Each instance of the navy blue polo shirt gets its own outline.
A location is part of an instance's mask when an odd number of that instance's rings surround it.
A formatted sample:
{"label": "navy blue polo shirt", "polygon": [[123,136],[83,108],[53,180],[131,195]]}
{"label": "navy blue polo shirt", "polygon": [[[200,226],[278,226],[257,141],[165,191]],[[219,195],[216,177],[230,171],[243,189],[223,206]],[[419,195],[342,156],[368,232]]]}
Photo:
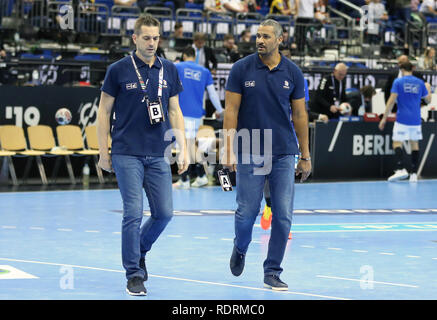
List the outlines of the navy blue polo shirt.
{"label": "navy blue polo shirt", "polygon": [[148,78],[147,91],[149,101],[158,101],[158,94],[159,72],[163,65],[164,70],[163,77],[163,89],[161,99],[165,122],[151,125],[145,102],[142,102],[144,96],[130,56],[125,57],[109,66],[101,90],[115,98],[111,126],[112,146],[111,153],[116,154],[143,156],[164,156],[165,149],[172,141],[164,141],[164,135],[171,127],[168,116],[169,98],[179,94],[182,90],[182,85],[175,65],[170,61],[162,58],[156,59],[151,68],[134,54],[135,63],[145,83]]}
{"label": "navy blue polo shirt", "polygon": [[[226,90],[242,95],[239,111],[237,128],[238,134],[243,129],[248,129],[252,134],[254,129],[260,129],[260,152],[254,149],[250,150],[252,154],[268,154],[270,146],[264,146],[264,140],[263,129],[272,129],[272,138],[271,155],[288,155],[299,154],[297,138],[291,120],[291,100],[295,100],[305,98],[305,84],[302,72],[292,61],[282,55],[280,63],[271,70],[262,62],[256,52],[236,62],[233,66],[227,81]],[[241,147],[239,142],[238,154],[247,154]],[[251,142],[255,138],[251,135]],[[245,136],[241,132],[240,137]]]}

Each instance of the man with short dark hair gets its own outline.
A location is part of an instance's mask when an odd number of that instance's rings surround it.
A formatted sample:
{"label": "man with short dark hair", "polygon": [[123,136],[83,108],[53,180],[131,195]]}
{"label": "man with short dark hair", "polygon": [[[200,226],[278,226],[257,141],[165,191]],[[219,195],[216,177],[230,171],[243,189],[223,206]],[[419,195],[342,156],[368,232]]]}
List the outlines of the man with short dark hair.
{"label": "man with short dark hair", "polygon": [[196,51],[196,55],[195,62],[205,67],[210,70],[212,74],[216,73],[218,63],[213,51],[211,48],[205,45],[207,37],[205,33],[196,32],[193,36],[193,47]]}
{"label": "man with short dark hair", "polygon": [[388,116],[391,112],[396,100],[398,108],[396,115],[396,121],[393,127],[393,133],[392,137],[393,143],[393,149],[395,153],[396,163],[395,173],[387,179],[390,181],[396,181],[408,178],[409,173],[405,167],[404,160],[404,153],[402,147],[403,141],[410,141],[412,166],[410,172],[410,182],[417,182],[417,173],[419,158],[419,140],[422,140],[421,119],[421,100],[423,97],[428,104],[431,100],[431,86],[413,75],[413,65],[408,61],[400,64],[400,69],[402,73],[402,77],[395,80],[392,88],[390,97],[387,103],[384,115],[379,124],[379,129],[383,130],[385,126]]}
{"label": "man with short dark hair", "polygon": [[[188,167],[183,117],[179,105],[178,94],[183,91],[177,70],[173,63],[156,55],[159,39],[160,22],[148,14],[137,19],[132,37],[136,50],[130,55],[112,64],[108,68],[102,88],[97,119],[97,125],[100,157],[98,166],[107,171],[114,170],[123,202],[123,214],[121,239],[122,251],[122,262],[126,272],[127,284],[126,291],[131,295],[147,295],[143,282],[147,280],[147,271],[145,263],[145,256],[169,222],[173,216],[172,187],[172,175],[167,153],[171,142],[168,138],[168,132],[172,130],[181,149],[177,162],[179,168],[178,173],[182,174]],[[141,227],[143,208],[143,193],[143,188],[150,204],[151,215]],[[108,150],[108,134],[112,136],[111,156]]]}
{"label": "man with short dark hair", "polygon": [[[305,105],[305,86],[302,71],[290,60],[282,56],[279,51],[279,46],[282,41],[282,28],[277,21],[269,19],[261,22],[256,35],[257,52],[239,60],[233,66],[230,72],[226,89],[226,103],[223,130],[225,145],[222,164],[231,170],[236,170],[237,192],[237,201],[238,207],[235,214],[235,233],[234,246],[230,261],[230,268],[233,276],[240,276],[244,269],[245,257],[251,240],[254,223],[260,211],[265,181],[269,181],[271,201],[273,213],[267,258],[264,262],[264,286],[274,290],[287,290],[289,286],[279,278],[283,270],[281,266],[291,225],[294,196],[294,174],[302,174],[301,181],[306,180],[311,171],[311,166],[308,139],[308,118]],[[295,173],[295,156],[300,152],[301,156]],[[242,136],[243,144],[237,143]],[[234,143],[238,146],[234,154]]]}
{"label": "man with short dark hair", "polygon": [[235,39],[233,35],[231,34],[227,34],[224,36],[223,43],[223,52],[227,59],[228,64],[229,63],[233,63],[239,60],[241,57],[240,53],[239,53],[237,45],[235,43]]}
{"label": "man with short dark hair", "polygon": [[372,99],[375,94],[376,96],[376,91],[374,87],[370,85],[362,87],[358,90],[347,93],[347,102],[351,105],[352,109],[352,115],[358,116],[362,116],[366,113],[372,112]]}

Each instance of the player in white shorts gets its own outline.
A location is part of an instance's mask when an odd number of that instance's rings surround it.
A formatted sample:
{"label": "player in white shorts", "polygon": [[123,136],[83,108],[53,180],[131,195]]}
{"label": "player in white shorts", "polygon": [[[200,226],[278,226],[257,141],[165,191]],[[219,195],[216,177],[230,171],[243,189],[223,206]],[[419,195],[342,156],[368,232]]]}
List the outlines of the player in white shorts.
{"label": "player in white shorts", "polygon": [[[383,131],[387,118],[396,102],[398,109],[396,116],[396,121],[394,124],[392,137],[394,150],[396,159],[396,166],[395,173],[387,179],[390,181],[396,181],[408,178],[410,176],[410,182],[417,182],[417,171],[419,159],[419,142],[422,138],[421,121],[421,99],[424,98],[426,103],[431,103],[431,86],[420,79],[412,75],[413,65],[409,62],[403,62],[400,67],[403,76],[395,80],[392,87],[390,97],[387,103],[385,112],[383,117],[379,124],[379,129]],[[403,141],[409,141],[411,148],[411,167],[410,174],[405,167],[404,160],[404,152],[402,147]]]}
{"label": "player in white shorts", "polygon": [[[196,135],[203,122],[203,118],[206,113],[203,106],[204,102],[204,94],[207,90],[210,99],[216,110],[215,117],[220,118],[223,111],[219,97],[214,87],[213,79],[210,71],[204,67],[195,62],[196,54],[195,49],[190,46],[184,49],[183,54],[183,62],[176,64],[176,67],[183,86],[183,90],[179,95],[179,104],[184,117],[185,133],[187,141],[187,146],[190,158],[190,165],[188,170],[182,174],[180,178],[174,185],[174,187],[186,189],[192,187],[200,187],[208,185],[208,179],[202,163],[196,163],[196,157],[197,149],[202,149],[200,145],[196,148]],[[194,182],[190,184],[190,178],[197,176]]]}

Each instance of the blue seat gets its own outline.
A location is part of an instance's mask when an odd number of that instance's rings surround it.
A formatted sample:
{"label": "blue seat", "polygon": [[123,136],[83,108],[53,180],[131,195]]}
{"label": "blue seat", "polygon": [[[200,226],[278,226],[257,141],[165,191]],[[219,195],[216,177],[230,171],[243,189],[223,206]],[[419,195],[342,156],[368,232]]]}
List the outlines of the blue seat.
{"label": "blue seat", "polygon": [[43,60],[41,59],[48,60],[53,59],[54,57],[51,50],[42,50],[44,51],[40,54],[26,53],[24,53],[20,55],[20,59],[28,59]]}
{"label": "blue seat", "polygon": [[199,4],[201,3],[192,3],[186,2],[185,7],[187,9],[194,9],[203,10],[204,6],[204,4],[203,3]]}
{"label": "blue seat", "polygon": [[100,54],[80,54],[76,56],[75,55],[74,60],[83,61],[99,61],[103,60]]}

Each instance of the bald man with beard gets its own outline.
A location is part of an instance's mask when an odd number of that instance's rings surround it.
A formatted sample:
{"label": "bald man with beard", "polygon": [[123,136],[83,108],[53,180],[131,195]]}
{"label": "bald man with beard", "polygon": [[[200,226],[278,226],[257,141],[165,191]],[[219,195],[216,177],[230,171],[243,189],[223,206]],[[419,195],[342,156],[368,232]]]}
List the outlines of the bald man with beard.
{"label": "bald man with beard", "polygon": [[332,73],[324,77],[321,81],[313,99],[310,103],[310,107],[311,111],[321,114],[326,114],[331,119],[338,119],[341,115],[339,107],[342,102],[347,102],[346,93],[346,77],[348,69],[344,63],[338,63],[335,67]]}

